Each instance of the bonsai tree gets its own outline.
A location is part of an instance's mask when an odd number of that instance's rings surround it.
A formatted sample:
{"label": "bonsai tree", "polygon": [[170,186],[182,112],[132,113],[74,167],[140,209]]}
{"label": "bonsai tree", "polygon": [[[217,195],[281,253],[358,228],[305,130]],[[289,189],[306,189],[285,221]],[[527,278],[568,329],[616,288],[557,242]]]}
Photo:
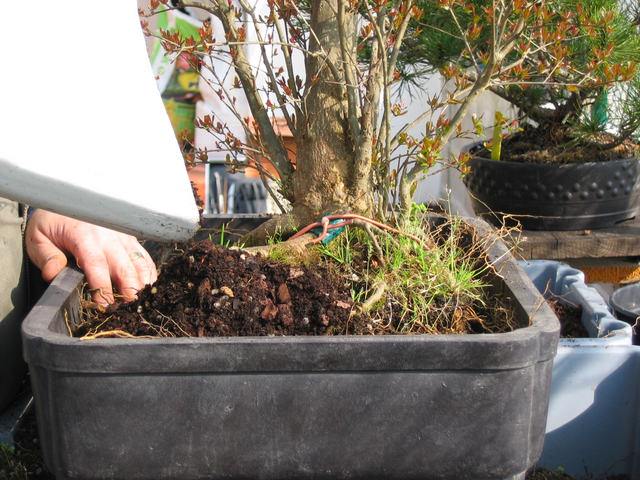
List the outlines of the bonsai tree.
{"label": "bonsai tree", "polygon": [[[492,83],[488,89],[514,106],[518,116],[510,121],[499,113],[496,118],[497,135],[488,145],[494,159],[502,158],[506,160],[539,162],[550,161],[586,161],[633,156],[636,152],[635,139],[640,122],[640,81],[636,74],[636,66],[640,58],[639,18],[636,4],[614,0],[562,1],[539,2],[532,12],[522,11],[521,24],[536,26],[522,31],[515,47],[506,53],[505,60],[500,66],[500,81]],[[483,21],[489,9],[502,9],[501,15],[510,14],[502,5],[474,1],[474,11],[484,10],[474,39],[459,35],[461,22],[468,22],[468,15],[444,15],[438,3],[424,2],[431,24],[438,24],[439,28],[425,28],[418,36],[411,39],[412,44],[406,52],[406,62],[417,61],[424,71],[453,64],[457,66],[456,81],[477,81],[485,67],[484,59],[489,58],[494,41]],[[500,147],[500,133],[504,126],[511,135]],[[557,25],[556,30],[536,24],[539,20]],[[513,133],[514,119],[518,122],[517,133]]]}
{"label": "bonsai tree", "polygon": [[[550,136],[580,131],[587,125],[602,127],[606,121],[588,124],[585,112],[592,109],[591,119],[599,119],[596,100],[618,83],[634,79],[637,35],[629,35],[635,26],[628,27],[625,39],[617,42],[623,14],[612,1],[585,7],[584,2],[527,0],[429,1],[405,0],[348,1],[342,0],[271,0],[263,13],[246,1],[210,0],[206,3],[186,1],[151,0],[148,16],[166,9],[190,7],[206,11],[222,25],[225,37],[215,38],[211,24],[206,21],[196,37],[185,38],[169,31],[159,31],[164,49],[175,58],[188,53],[199,69],[208,69],[211,87],[241,122],[249,141],[243,143],[220,119],[210,115],[197,120],[197,126],[217,136],[219,148],[227,151],[230,169],[248,169],[247,161],[237,161],[238,155],[266,158],[275,168],[279,194],[292,205],[286,216],[277,217],[253,233],[250,242],[259,244],[276,231],[286,235],[328,212],[366,214],[384,220],[393,212],[399,222],[409,214],[416,184],[438,164],[459,168],[464,174],[466,157],[442,158],[441,149],[450,139],[483,131],[480,119],[474,119],[474,132],[464,132],[460,124],[479,95],[488,89],[513,102],[526,116]],[[429,108],[419,119],[397,131],[391,131],[391,116],[403,114],[403,102],[394,96],[394,87],[404,79],[415,83],[436,70],[454,87],[429,99]],[[274,126],[276,116],[284,119],[295,140],[297,152],[295,166]],[[224,73],[212,68],[213,60],[222,60],[231,67],[233,81],[230,88],[223,80]],[[249,43],[260,46],[260,65],[251,65],[245,51]],[[242,117],[234,106],[240,94],[246,97],[252,117]],[[623,123],[618,138],[629,137],[637,124]],[[195,151],[189,160],[207,162],[209,151]],[[271,174],[258,162],[252,165],[266,179]],[[408,133],[417,123],[423,125],[420,137]],[[267,88],[261,91],[260,74],[265,76]],[[635,89],[625,93],[635,100]],[[148,35],[155,35],[143,21]]]}

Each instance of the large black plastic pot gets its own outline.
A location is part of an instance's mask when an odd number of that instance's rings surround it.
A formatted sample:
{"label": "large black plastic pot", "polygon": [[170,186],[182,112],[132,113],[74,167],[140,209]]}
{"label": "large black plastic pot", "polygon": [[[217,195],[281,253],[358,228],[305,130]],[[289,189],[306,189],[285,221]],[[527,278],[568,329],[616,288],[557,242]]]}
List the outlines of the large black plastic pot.
{"label": "large black plastic pot", "polygon": [[519,221],[525,230],[575,230],[605,228],[636,216],[640,204],[639,163],[637,158],[578,164],[540,164],[494,161],[486,158],[472,157],[467,164],[472,171],[463,178],[470,196],[474,210],[481,217],[497,225],[505,221],[509,225]]}
{"label": "large black plastic pot", "polygon": [[79,297],[76,288],[83,278],[79,271],[67,269],[52,284],[23,324],[23,346],[30,371],[45,462],[58,479],[395,479],[524,479],[524,473],[540,456],[544,438],[552,368],[559,332],[559,322],[525,273],[501,242],[490,242],[490,256],[499,271],[489,287],[515,304],[519,322],[525,327],[506,334],[218,338],[122,339],[82,340],[68,336],[68,326],[77,321]]}

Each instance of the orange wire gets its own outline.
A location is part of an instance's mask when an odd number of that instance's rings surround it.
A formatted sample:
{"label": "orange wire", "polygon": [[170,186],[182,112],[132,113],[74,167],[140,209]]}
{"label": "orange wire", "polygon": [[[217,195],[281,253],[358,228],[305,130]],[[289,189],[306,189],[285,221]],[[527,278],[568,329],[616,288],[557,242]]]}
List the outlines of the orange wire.
{"label": "orange wire", "polygon": [[[361,215],[353,214],[332,214],[323,216],[319,221],[309,225],[301,230],[291,237],[291,240],[307,232],[313,228],[322,226],[323,230],[322,234],[312,241],[311,243],[318,243],[325,237],[328,229],[331,228],[338,228],[342,226],[350,224],[356,219],[370,223],[380,228],[388,230],[394,233],[402,235],[412,239],[417,242],[425,248],[429,247],[420,239],[414,235],[394,228],[382,223]],[[343,223],[330,225],[330,220],[340,219],[351,220],[349,223]]]}

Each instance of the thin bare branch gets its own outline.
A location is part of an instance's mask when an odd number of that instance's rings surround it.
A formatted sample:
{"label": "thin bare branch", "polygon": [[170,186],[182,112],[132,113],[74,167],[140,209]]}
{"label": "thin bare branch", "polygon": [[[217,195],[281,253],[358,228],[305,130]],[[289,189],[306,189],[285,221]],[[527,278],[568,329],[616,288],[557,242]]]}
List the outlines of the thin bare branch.
{"label": "thin bare branch", "polygon": [[[251,69],[251,65],[246,56],[242,47],[230,47],[230,51],[236,72],[239,77],[250,108],[263,138],[271,160],[286,188],[289,183],[294,170],[283,145],[274,128],[261,98],[258,92],[256,79]],[[235,23],[236,17],[235,9],[224,0],[212,0],[217,7],[213,13],[222,23],[230,42],[244,40],[240,34]]]}
{"label": "thin bare branch", "polygon": [[287,104],[287,102],[278,87],[278,85],[275,73],[265,46],[267,44],[264,40],[260,28],[261,22],[258,22],[255,13],[255,9],[249,7],[249,5],[243,0],[238,0],[241,6],[244,10],[251,18],[255,33],[259,43],[262,60],[262,65],[266,68],[266,72],[269,77],[271,85],[271,90],[276,96],[282,114],[291,132],[295,134],[295,126],[287,109],[283,107]]}
{"label": "thin bare branch", "polygon": [[338,0],[337,5],[338,31],[340,39],[340,50],[346,86],[348,111],[347,115],[349,127],[353,138],[358,138],[360,134],[360,126],[358,120],[359,115],[357,87],[353,67],[355,60],[352,56],[353,49],[351,44],[353,40],[348,37],[346,31],[349,21],[347,18],[346,8],[344,0]]}
{"label": "thin bare branch", "polygon": [[[287,36],[283,28],[283,24],[276,19],[274,23],[278,36],[282,45],[282,49],[285,60],[285,64],[291,88],[294,94],[295,98],[300,99],[301,97],[299,90],[295,84],[295,73],[293,67],[293,62],[290,49],[294,46],[284,45],[288,42]],[[276,17],[277,15],[274,3],[270,8],[271,16]],[[301,115],[301,111],[298,104],[295,104],[296,115]],[[290,130],[293,132],[296,130]]]}
{"label": "thin bare branch", "polygon": [[407,0],[406,4],[406,13],[401,24],[396,33],[394,44],[389,57],[388,66],[389,74],[391,77],[387,77],[387,82],[390,83],[394,80],[393,76],[395,71],[395,67],[397,63],[397,59],[407,31],[410,21],[413,16],[412,9],[414,4],[414,0]]}

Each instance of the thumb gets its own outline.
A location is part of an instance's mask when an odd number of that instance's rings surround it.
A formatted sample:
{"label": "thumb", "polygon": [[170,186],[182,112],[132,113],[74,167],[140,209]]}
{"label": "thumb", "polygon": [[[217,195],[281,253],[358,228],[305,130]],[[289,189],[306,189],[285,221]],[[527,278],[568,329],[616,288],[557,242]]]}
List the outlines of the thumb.
{"label": "thumb", "polygon": [[67,258],[65,254],[53,244],[49,243],[50,244],[41,244],[36,247],[34,258],[35,263],[41,269],[43,279],[47,282],[51,282],[67,264]]}

